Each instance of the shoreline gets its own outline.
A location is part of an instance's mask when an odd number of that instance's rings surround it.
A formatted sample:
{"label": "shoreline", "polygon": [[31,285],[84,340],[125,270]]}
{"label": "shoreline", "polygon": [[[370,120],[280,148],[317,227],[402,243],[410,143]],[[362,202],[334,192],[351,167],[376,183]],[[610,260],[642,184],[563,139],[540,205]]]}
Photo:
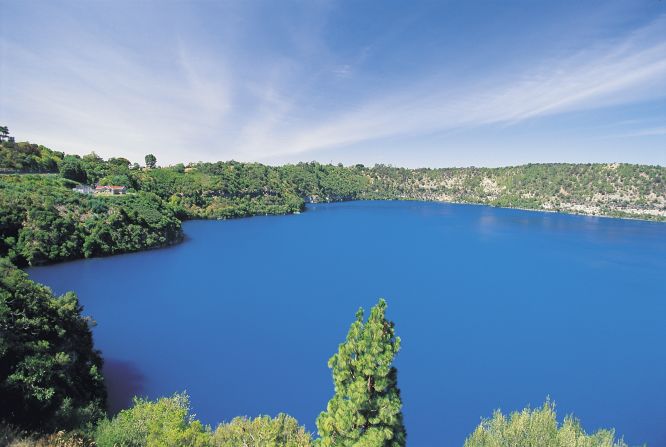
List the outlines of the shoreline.
{"label": "shoreline", "polygon": [[584,213],[519,207],[510,207],[481,203],[458,201],[434,200],[427,200],[412,198],[397,198],[395,199],[354,199],[311,202],[305,203],[304,209],[298,211],[272,214],[256,214],[226,218],[203,218],[197,217],[181,220],[181,233],[178,239],[160,245],[137,250],[128,251],[111,254],[105,256],[83,257],[60,260],[54,262],[23,266],[19,267],[24,271],[31,268],[45,267],[60,264],[84,260],[97,259],[164,249],[181,244],[187,240],[188,236],[182,229],[182,225],[187,222],[194,221],[225,221],[258,217],[298,215],[307,212],[307,205],[321,205],[354,202],[371,202],[375,201],[396,202],[404,201],[409,202],[434,203],[458,205],[466,205],[502,209],[575,216],[600,218],[625,220],[658,223],[662,224],[666,223],[666,218],[660,219],[651,219],[627,216],[615,216],[599,214],[588,214]]}
{"label": "shoreline", "polygon": [[666,217],[656,216],[656,218],[648,218],[632,216],[616,216],[604,214],[596,214],[570,211],[556,210],[540,208],[531,208],[519,207],[503,206],[484,203],[460,201],[432,200],[412,198],[398,198],[394,199],[357,199],[333,201],[324,201],[313,204],[320,204],[369,201],[407,201],[427,203],[459,204],[464,205],[484,206],[492,208],[538,212],[567,215],[604,218],[611,219],[632,220],[648,222],[666,223]]}

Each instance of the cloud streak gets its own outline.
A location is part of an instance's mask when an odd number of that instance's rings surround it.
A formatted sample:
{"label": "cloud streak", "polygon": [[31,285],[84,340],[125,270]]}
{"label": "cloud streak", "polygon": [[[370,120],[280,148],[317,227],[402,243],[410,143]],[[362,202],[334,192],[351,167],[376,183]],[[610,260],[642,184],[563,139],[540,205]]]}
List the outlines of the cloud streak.
{"label": "cloud streak", "polygon": [[257,157],[266,157],[278,154],[296,153],[400,135],[406,135],[492,125],[515,125],[523,121],[554,114],[591,109],[666,96],[666,43],[661,36],[666,30],[666,19],[661,17],[649,26],[634,33],[619,42],[608,42],[561,60],[542,61],[537,69],[531,67],[507,75],[499,82],[492,76],[465,84],[446,85],[434,78],[399,92],[382,94],[324,121],[310,120],[290,129],[281,129],[259,144],[255,142],[241,142],[239,152]]}
{"label": "cloud streak", "polygon": [[[509,128],[554,115],[636,103],[666,97],[666,15],[659,16],[648,25],[571,51],[543,52],[547,56],[526,58],[518,63],[493,64],[460,77],[451,77],[437,63],[415,74],[407,70],[394,76],[377,76],[366,68],[382,49],[378,42],[389,42],[401,34],[392,30],[355,46],[351,52],[332,48],[324,36],[329,31],[327,17],[331,8],[318,5],[300,19],[288,24],[287,40],[280,41],[278,31],[248,48],[247,38],[258,39],[242,28],[248,18],[230,14],[220,26],[226,30],[220,42],[211,42],[215,34],[173,31],[174,46],[162,48],[123,45],[82,30],[66,29],[68,39],[77,45],[36,45],[0,33],[3,60],[0,69],[3,93],[0,114],[14,132],[57,148],[82,153],[95,149],[105,156],[120,154],[136,161],[149,151],[160,153],[161,162],[228,159],[266,160],[344,147],[396,137],[407,137],[496,126]],[[185,29],[197,29],[203,25],[194,19]],[[55,24],[58,17],[48,17]],[[542,54],[536,47],[532,54]]]}

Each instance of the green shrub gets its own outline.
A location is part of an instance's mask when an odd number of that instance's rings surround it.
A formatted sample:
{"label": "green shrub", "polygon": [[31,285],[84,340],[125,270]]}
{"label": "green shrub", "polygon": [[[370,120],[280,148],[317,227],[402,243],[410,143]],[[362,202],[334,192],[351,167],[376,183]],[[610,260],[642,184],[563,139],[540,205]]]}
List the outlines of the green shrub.
{"label": "green shrub", "polygon": [[601,430],[589,435],[585,433],[579,421],[571,416],[567,416],[560,426],[557,421],[554,403],[546,401],[542,408],[533,410],[526,408],[519,412],[514,412],[507,417],[497,410],[490,419],[484,419],[469,438],[465,442],[464,447],[609,447],[627,447],[623,440],[616,440],[614,430]]}
{"label": "green shrub", "polygon": [[159,399],[153,402],[135,397],[133,408],[121,411],[115,418],[103,420],[98,426],[95,437],[96,442],[99,447],[178,447],[182,446],[195,447],[206,447],[211,445],[211,435],[210,428],[203,425],[190,414],[189,399],[186,394],[176,394],[171,397]]}
{"label": "green shrub", "polygon": [[212,435],[212,445],[216,447],[237,447],[241,446],[264,447],[310,447],[312,443],[311,435],[302,427],[298,423],[294,418],[284,414],[280,414],[276,417],[262,416],[252,419],[245,417],[237,417],[227,424],[220,424]]}

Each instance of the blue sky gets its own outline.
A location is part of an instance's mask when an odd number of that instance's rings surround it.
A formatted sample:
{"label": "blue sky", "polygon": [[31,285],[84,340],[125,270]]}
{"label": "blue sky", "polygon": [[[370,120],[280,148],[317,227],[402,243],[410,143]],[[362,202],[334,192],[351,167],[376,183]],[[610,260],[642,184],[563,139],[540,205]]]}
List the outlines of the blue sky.
{"label": "blue sky", "polygon": [[0,119],[19,140],[31,140],[59,150],[83,154],[93,150],[103,156],[123,156],[139,162],[148,151],[157,154],[159,164],[236,159],[274,164],[313,160],[338,163],[387,163],[404,166],[496,166],[538,162],[628,162],[666,165],[666,0],[591,1],[312,1],[74,1],[0,0]]}

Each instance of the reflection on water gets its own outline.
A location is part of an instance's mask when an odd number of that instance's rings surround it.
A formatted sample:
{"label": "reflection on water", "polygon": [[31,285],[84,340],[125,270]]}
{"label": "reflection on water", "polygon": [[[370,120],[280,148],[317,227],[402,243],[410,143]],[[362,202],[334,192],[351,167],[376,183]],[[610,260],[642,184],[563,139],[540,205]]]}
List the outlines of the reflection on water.
{"label": "reflection on water", "polygon": [[107,409],[111,415],[114,415],[123,409],[129,407],[134,396],[141,396],[144,390],[145,377],[134,363],[127,361],[111,358],[106,358],[103,369],[103,373],[107,387],[108,395]]}

